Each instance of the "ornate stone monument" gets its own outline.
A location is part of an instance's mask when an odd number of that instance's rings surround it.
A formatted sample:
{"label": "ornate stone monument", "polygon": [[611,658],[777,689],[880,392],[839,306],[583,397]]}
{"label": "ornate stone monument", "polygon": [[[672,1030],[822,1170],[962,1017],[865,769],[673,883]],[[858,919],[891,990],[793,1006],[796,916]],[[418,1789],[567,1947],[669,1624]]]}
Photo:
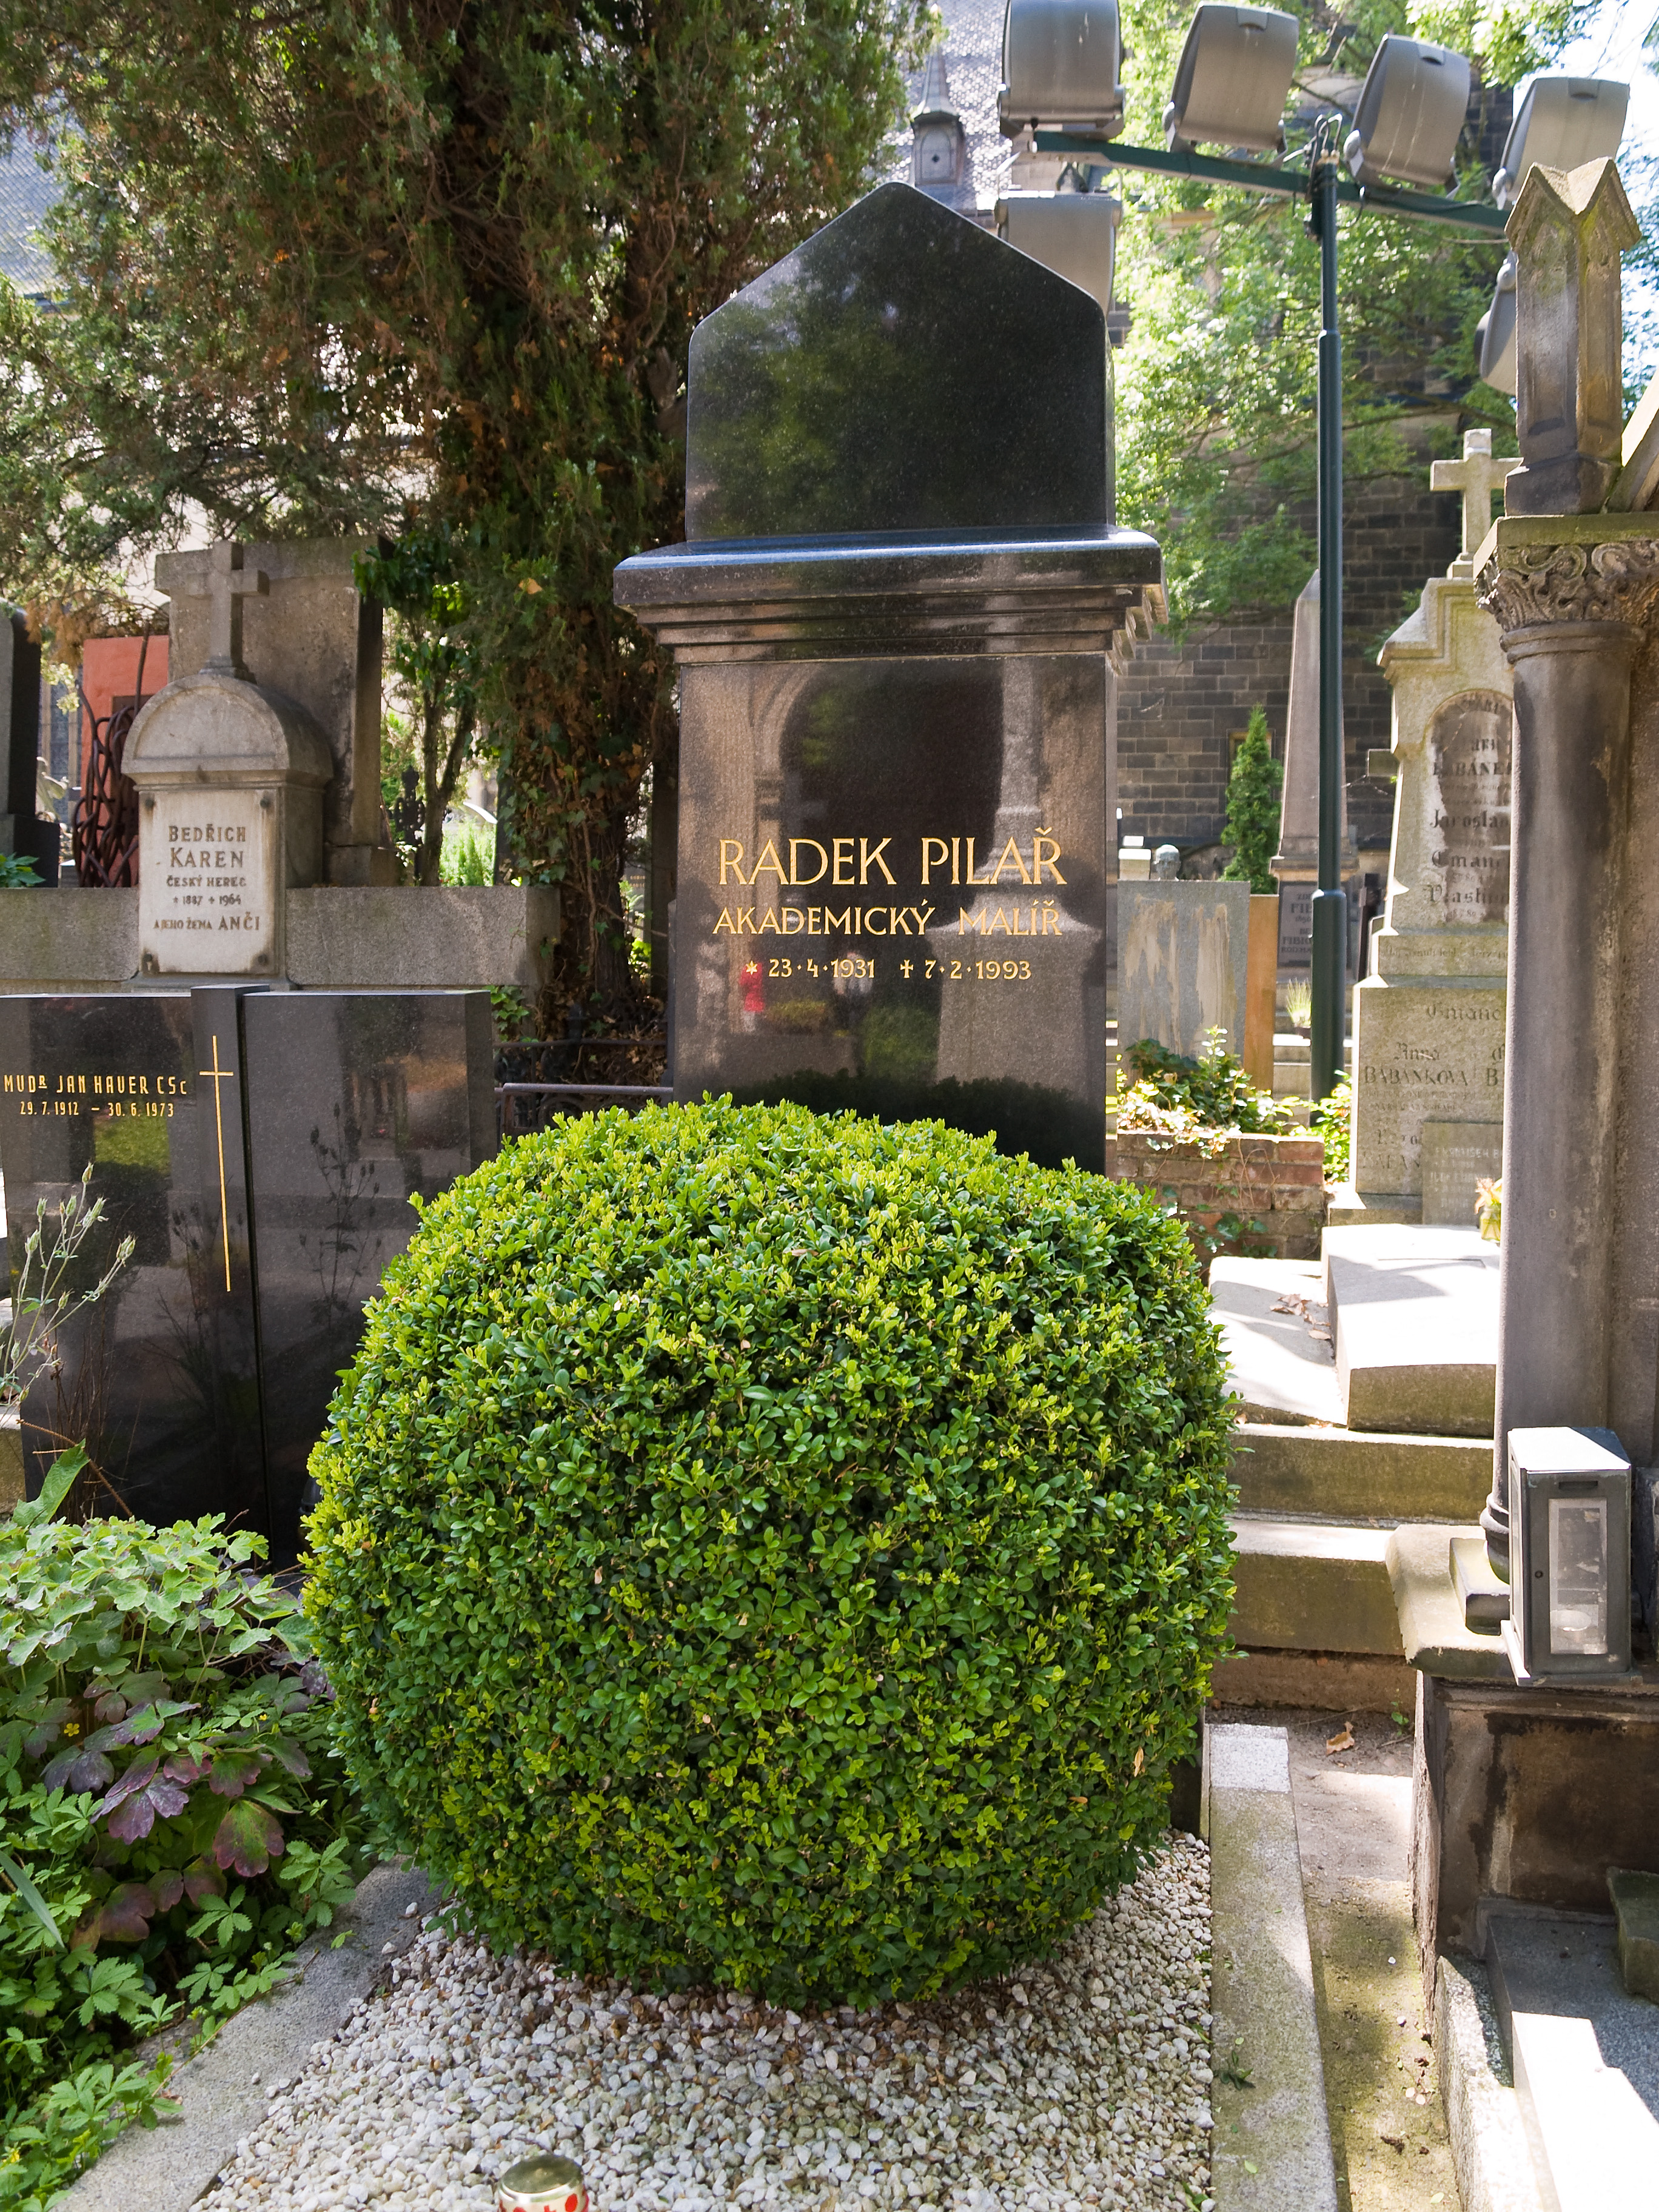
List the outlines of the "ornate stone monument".
{"label": "ornate stone monument", "polygon": [[228,545],[161,556],[155,562],[156,586],[171,599],[169,676],[174,683],[204,670],[226,673],[227,619],[236,621],[237,670],[304,711],[322,734],[330,763],[323,817],[323,865],[309,880],[340,884],[395,884],[396,860],[382,834],[380,781],[381,609],[357,590],[354,564],[362,542],[345,539]]}
{"label": "ornate stone monument", "polygon": [[[1104,316],[1093,299],[927,196],[896,184],[874,191],[701,324],[692,340],[689,376],[687,542],[621,564],[616,593],[677,654],[683,687],[673,1062],[679,1095],[767,1087],[822,1100],[826,1082],[883,1085],[883,1111],[940,1112],[940,1086],[961,1083],[1046,1120],[1059,1146],[1093,1169],[1104,1159],[1106,977],[1115,806],[1113,656],[1161,611],[1161,559],[1150,538],[1114,527],[1109,499]],[[1036,353],[1045,365],[1038,385],[1018,365]]]}
{"label": "ornate stone monument", "polygon": [[560,925],[558,890],[542,884],[422,887],[396,882],[395,854],[381,840],[380,724],[380,611],[356,591],[350,541],[244,546],[228,542],[158,559],[157,577],[173,598],[170,682],[146,702],[127,739],[124,769],[141,792],[137,888],[59,886],[49,899],[0,889],[0,992],[117,987],[169,975],[250,977],[314,989],[543,988]]}
{"label": "ornate stone monument", "polygon": [[273,976],[285,973],[287,891],[318,881],[323,861],[323,797],[334,772],[327,739],[307,710],[281,692],[253,683],[241,656],[246,595],[264,589],[264,573],[244,568],[241,548],[228,543],[212,548],[208,568],[209,654],[196,673],[173,679],[140,713],[129,736],[124,767],[139,792],[139,942],[142,974]]}
{"label": "ornate stone monument", "polygon": [[1477,1181],[1501,1171],[1510,843],[1511,679],[1494,621],[1475,599],[1473,556],[1491,527],[1491,497],[1518,461],[1492,459],[1489,432],[1468,433],[1462,461],[1433,463],[1432,486],[1464,493],[1462,549],[1445,578],[1429,580],[1418,609],[1383,647],[1379,658],[1394,690],[1395,820],[1384,921],[1373,938],[1375,969],[1354,990],[1354,1097],[1350,1185],[1332,1202],[1331,1224],[1425,1221],[1473,1226]]}
{"label": "ornate stone monument", "polygon": [[[1643,1472],[1659,1461],[1659,1125],[1651,1101],[1659,1043],[1659,879],[1650,862],[1659,836],[1659,518],[1638,507],[1604,508],[1622,464],[1640,470],[1641,423],[1621,440],[1620,257],[1640,235],[1613,162],[1601,161],[1568,173],[1531,167],[1509,219],[1518,264],[1517,432],[1524,467],[1509,477],[1503,515],[1477,552],[1475,588],[1513,672],[1514,706],[1502,1245],[1492,1488],[1482,1516],[1486,1550],[1449,1544],[1444,1527],[1395,1531],[1389,1548],[1405,1648],[1421,1679],[1413,1814],[1413,1907],[1428,1980],[1438,1949],[1492,1946],[1504,1899],[1557,1911],[1607,1913],[1611,1868],[1659,1874],[1659,1668],[1650,1642],[1637,1646],[1632,1669],[1593,1684],[1514,1674],[1497,1618],[1512,1607],[1510,1448],[1545,1431],[1574,1450],[1587,1439]],[[1573,1553],[1574,1533],[1598,1526],[1585,1501],[1595,1483],[1564,1477],[1545,1521],[1534,1501],[1528,1589],[1577,1657],[1618,1661],[1632,1597],[1620,1512],[1601,1547]],[[1616,2199],[1593,2177],[1584,2202]]]}

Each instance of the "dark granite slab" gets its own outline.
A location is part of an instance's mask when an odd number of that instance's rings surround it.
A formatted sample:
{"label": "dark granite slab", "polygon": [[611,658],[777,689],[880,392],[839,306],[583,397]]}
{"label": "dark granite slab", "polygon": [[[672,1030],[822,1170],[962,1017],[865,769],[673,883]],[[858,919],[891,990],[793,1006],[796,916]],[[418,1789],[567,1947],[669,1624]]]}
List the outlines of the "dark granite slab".
{"label": "dark granite slab", "polygon": [[375,1293],[386,1262],[407,1245],[418,1220],[410,1197],[431,1198],[495,1152],[493,1044],[487,993],[276,993],[246,1006],[249,1172],[257,1239],[261,1382],[273,1552],[286,1558],[296,1549],[307,1461],[339,1375],[356,1352],[364,1303]]}
{"label": "dark granite slab", "polygon": [[724,1091],[961,1121],[1018,1135],[1035,1157],[1103,1166],[1111,760],[1108,668],[1097,654],[873,660],[698,669],[685,683],[682,723],[680,850],[676,911],[675,1073],[682,1098]]}
{"label": "dark granite slab", "polygon": [[62,1441],[85,1437],[112,1489],[130,1511],[160,1523],[212,1512],[269,1535],[276,1564],[295,1556],[305,1469],[339,1372],[355,1354],[364,1304],[417,1224],[410,1195],[432,1196],[495,1150],[489,1001],[485,993],[301,994],[222,986],[79,998],[0,997],[0,1168],[4,1173],[14,1285],[39,1200],[55,1211],[89,1161],[108,1218],[94,1232],[82,1276],[94,1280],[124,1234],[135,1237],[134,1257],[106,1297],[65,1331],[61,1375],[32,1391],[22,1412],[30,1492]]}
{"label": "dark granite slab", "polygon": [[[31,1492],[61,1445],[85,1438],[94,1462],[126,1508],[143,1517],[171,1519],[222,1510],[238,1526],[264,1526],[263,1464],[256,1450],[251,1464],[232,1433],[222,1441],[219,1420],[237,1394],[216,1375],[221,1330],[251,1340],[253,1322],[244,1243],[239,1238],[229,1294],[224,1292],[216,1171],[204,1183],[204,1137],[213,1154],[210,1102],[198,1089],[198,1030],[189,993],[69,998],[0,997],[0,1167],[4,1172],[13,1296],[40,1200],[53,1215],[89,1163],[106,1217],[89,1237],[76,1281],[94,1282],[125,1235],[135,1239],[133,1257],[104,1300],[73,1318],[61,1338],[61,1371],[31,1391],[22,1409],[27,1476]],[[233,1080],[224,1110],[233,1120],[229,1174],[240,1164],[240,1105]]]}
{"label": "dark granite slab", "polygon": [[745,288],[696,327],[690,344],[687,428],[687,538],[692,540],[892,532],[1068,531],[1109,523],[1105,319],[1092,297],[910,185],[881,185]]}

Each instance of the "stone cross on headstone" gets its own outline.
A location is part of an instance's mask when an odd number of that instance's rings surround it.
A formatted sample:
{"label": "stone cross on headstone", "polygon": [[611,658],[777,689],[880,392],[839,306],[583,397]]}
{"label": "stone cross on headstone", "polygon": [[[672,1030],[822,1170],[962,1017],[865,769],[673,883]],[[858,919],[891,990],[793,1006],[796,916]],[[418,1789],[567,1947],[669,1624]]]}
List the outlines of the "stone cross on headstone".
{"label": "stone cross on headstone", "polygon": [[242,545],[234,541],[222,541],[210,548],[209,571],[200,587],[209,600],[209,653],[203,672],[250,681],[249,672],[242,659],[242,599],[247,594],[266,595],[269,580],[262,571],[244,568]]}
{"label": "stone cross on headstone", "polygon": [[1502,490],[1509,475],[1522,465],[1518,456],[1494,459],[1492,453],[1492,432],[1489,427],[1465,431],[1462,460],[1436,460],[1431,463],[1431,484],[1435,491],[1460,491],[1462,496],[1462,550],[1447,573],[1458,580],[1473,580],[1474,557],[1492,527],[1492,498]]}

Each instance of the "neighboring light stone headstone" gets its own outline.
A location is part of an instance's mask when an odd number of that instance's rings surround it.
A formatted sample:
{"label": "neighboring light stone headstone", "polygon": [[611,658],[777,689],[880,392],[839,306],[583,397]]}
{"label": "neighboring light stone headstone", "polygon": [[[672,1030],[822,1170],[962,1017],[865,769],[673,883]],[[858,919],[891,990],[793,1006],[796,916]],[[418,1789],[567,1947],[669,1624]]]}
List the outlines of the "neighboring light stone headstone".
{"label": "neighboring light stone headstone", "polygon": [[1502,1174],[1502,1123],[1425,1120],[1420,1127],[1421,1221],[1425,1224],[1468,1227],[1475,1220],[1477,1188],[1483,1179],[1498,1179]]}
{"label": "neighboring light stone headstone", "polygon": [[1421,1221],[1473,1227],[1478,1180],[1499,1172],[1503,1112],[1510,866],[1512,681],[1493,618],[1475,601],[1471,556],[1489,531],[1491,495],[1516,463],[1496,462],[1467,441],[1463,464],[1434,464],[1436,488],[1464,491],[1462,547],[1446,579],[1430,580],[1418,610],[1384,645],[1379,659],[1394,691],[1392,751],[1398,775],[1385,917],[1372,939],[1374,969],[1354,989],[1354,1096],[1349,1186],[1332,1202],[1331,1223]]}
{"label": "neighboring light stone headstone", "polygon": [[433,1196],[495,1150],[491,1022],[485,993],[331,994],[218,986],[87,996],[0,996],[0,1158],[15,1261],[43,1198],[54,1207],[91,1163],[93,1194],[106,1205],[94,1261],[131,1233],[137,1250],[108,1294],[65,1330],[61,1371],[37,1386],[22,1409],[31,1493],[58,1438],[82,1436],[128,1510],[159,1523],[211,1512],[268,1534],[278,1565],[295,1558],[306,1464],[338,1375],[355,1352],[363,1304],[417,1225],[410,1196]]}
{"label": "neighboring light stone headstone", "polygon": [[1465,431],[1461,459],[1433,461],[1431,466],[1431,486],[1433,490],[1460,492],[1462,502],[1461,550],[1447,572],[1453,580],[1473,580],[1475,555],[1492,526],[1492,496],[1504,490],[1508,477],[1522,465],[1519,457],[1493,458],[1492,428],[1481,428]]}
{"label": "neighboring light stone headstone", "polygon": [[1119,882],[1118,1032],[1121,1050],[1149,1037],[1188,1057],[1198,1057],[1212,1029],[1223,1030],[1230,1052],[1242,1057],[1244,1046],[1250,893],[1248,883],[1219,880],[1202,883],[1155,878],[1143,883]]}
{"label": "neighboring light stone headstone", "polygon": [[243,609],[267,580],[243,566],[238,548],[225,544],[212,550],[209,572],[210,653],[198,672],[173,678],[141,712],[128,738],[124,767],[139,792],[139,937],[142,974],[278,976],[285,971],[285,893],[318,880],[323,860],[323,798],[333,769],[326,738],[309,714],[289,696],[250,681],[242,651]]}
{"label": "neighboring light stone headstone", "polygon": [[[1310,965],[1312,898],[1318,882],[1320,580],[1316,571],[1297,599],[1294,611],[1279,851],[1269,866],[1279,885],[1279,968],[1306,969]],[[1342,799],[1340,872],[1346,879],[1358,864],[1349,833],[1345,783]]]}
{"label": "neighboring light stone headstone", "polygon": [[1107,657],[1162,611],[1161,560],[1152,540],[1112,526],[1102,313],[1094,300],[909,186],[875,191],[702,322],[691,340],[686,542],[621,564],[616,595],[677,653],[683,699],[672,1062],[678,1094],[873,1077],[926,1114],[945,1079],[1042,1092],[1057,1140],[1090,1168],[1103,1164],[1107,959],[1115,801],[1114,687]]}
{"label": "neighboring light stone headstone", "polygon": [[0,852],[28,857],[43,884],[57,883],[60,837],[58,823],[37,816],[41,690],[41,656],[40,645],[30,641],[25,617],[0,605],[0,765],[3,765],[6,781],[0,817]]}
{"label": "neighboring light stone headstone", "polygon": [[[253,682],[304,709],[324,735],[331,765],[324,811],[322,880],[333,884],[395,884],[395,855],[382,836],[380,773],[381,609],[357,591],[353,564],[362,540],[253,543],[236,549],[233,565],[240,622],[240,653]],[[170,676],[175,682],[195,674],[217,658],[228,548],[223,545],[158,556],[155,580],[171,600]]]}

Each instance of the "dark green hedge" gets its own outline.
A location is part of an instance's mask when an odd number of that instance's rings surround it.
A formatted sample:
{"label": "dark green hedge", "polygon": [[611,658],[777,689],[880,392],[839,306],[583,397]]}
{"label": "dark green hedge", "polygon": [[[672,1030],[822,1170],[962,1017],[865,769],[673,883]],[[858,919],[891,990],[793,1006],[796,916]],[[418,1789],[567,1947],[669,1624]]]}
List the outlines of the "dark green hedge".
{"label": "dark green hedge", "polygon": [[321,1488],[307,1607],[336,1692],[349,1765],[374,1809],[497,1944],[532,1942],[571,1966],[665,1984],[709,1979],[794,1997],[926,1993],[1044,1951],[1126,1877],[1163,1829],[1170,1761],[1188,1746],[1231,1602],[1224,1368],[1187,1240],[1152,1200],[1101,1177],[1038,1170],[953,1131],[719,1103],[573,1119],[520,1142],[430,1206],[411,1249],[392,1265],[313,1464]]}

